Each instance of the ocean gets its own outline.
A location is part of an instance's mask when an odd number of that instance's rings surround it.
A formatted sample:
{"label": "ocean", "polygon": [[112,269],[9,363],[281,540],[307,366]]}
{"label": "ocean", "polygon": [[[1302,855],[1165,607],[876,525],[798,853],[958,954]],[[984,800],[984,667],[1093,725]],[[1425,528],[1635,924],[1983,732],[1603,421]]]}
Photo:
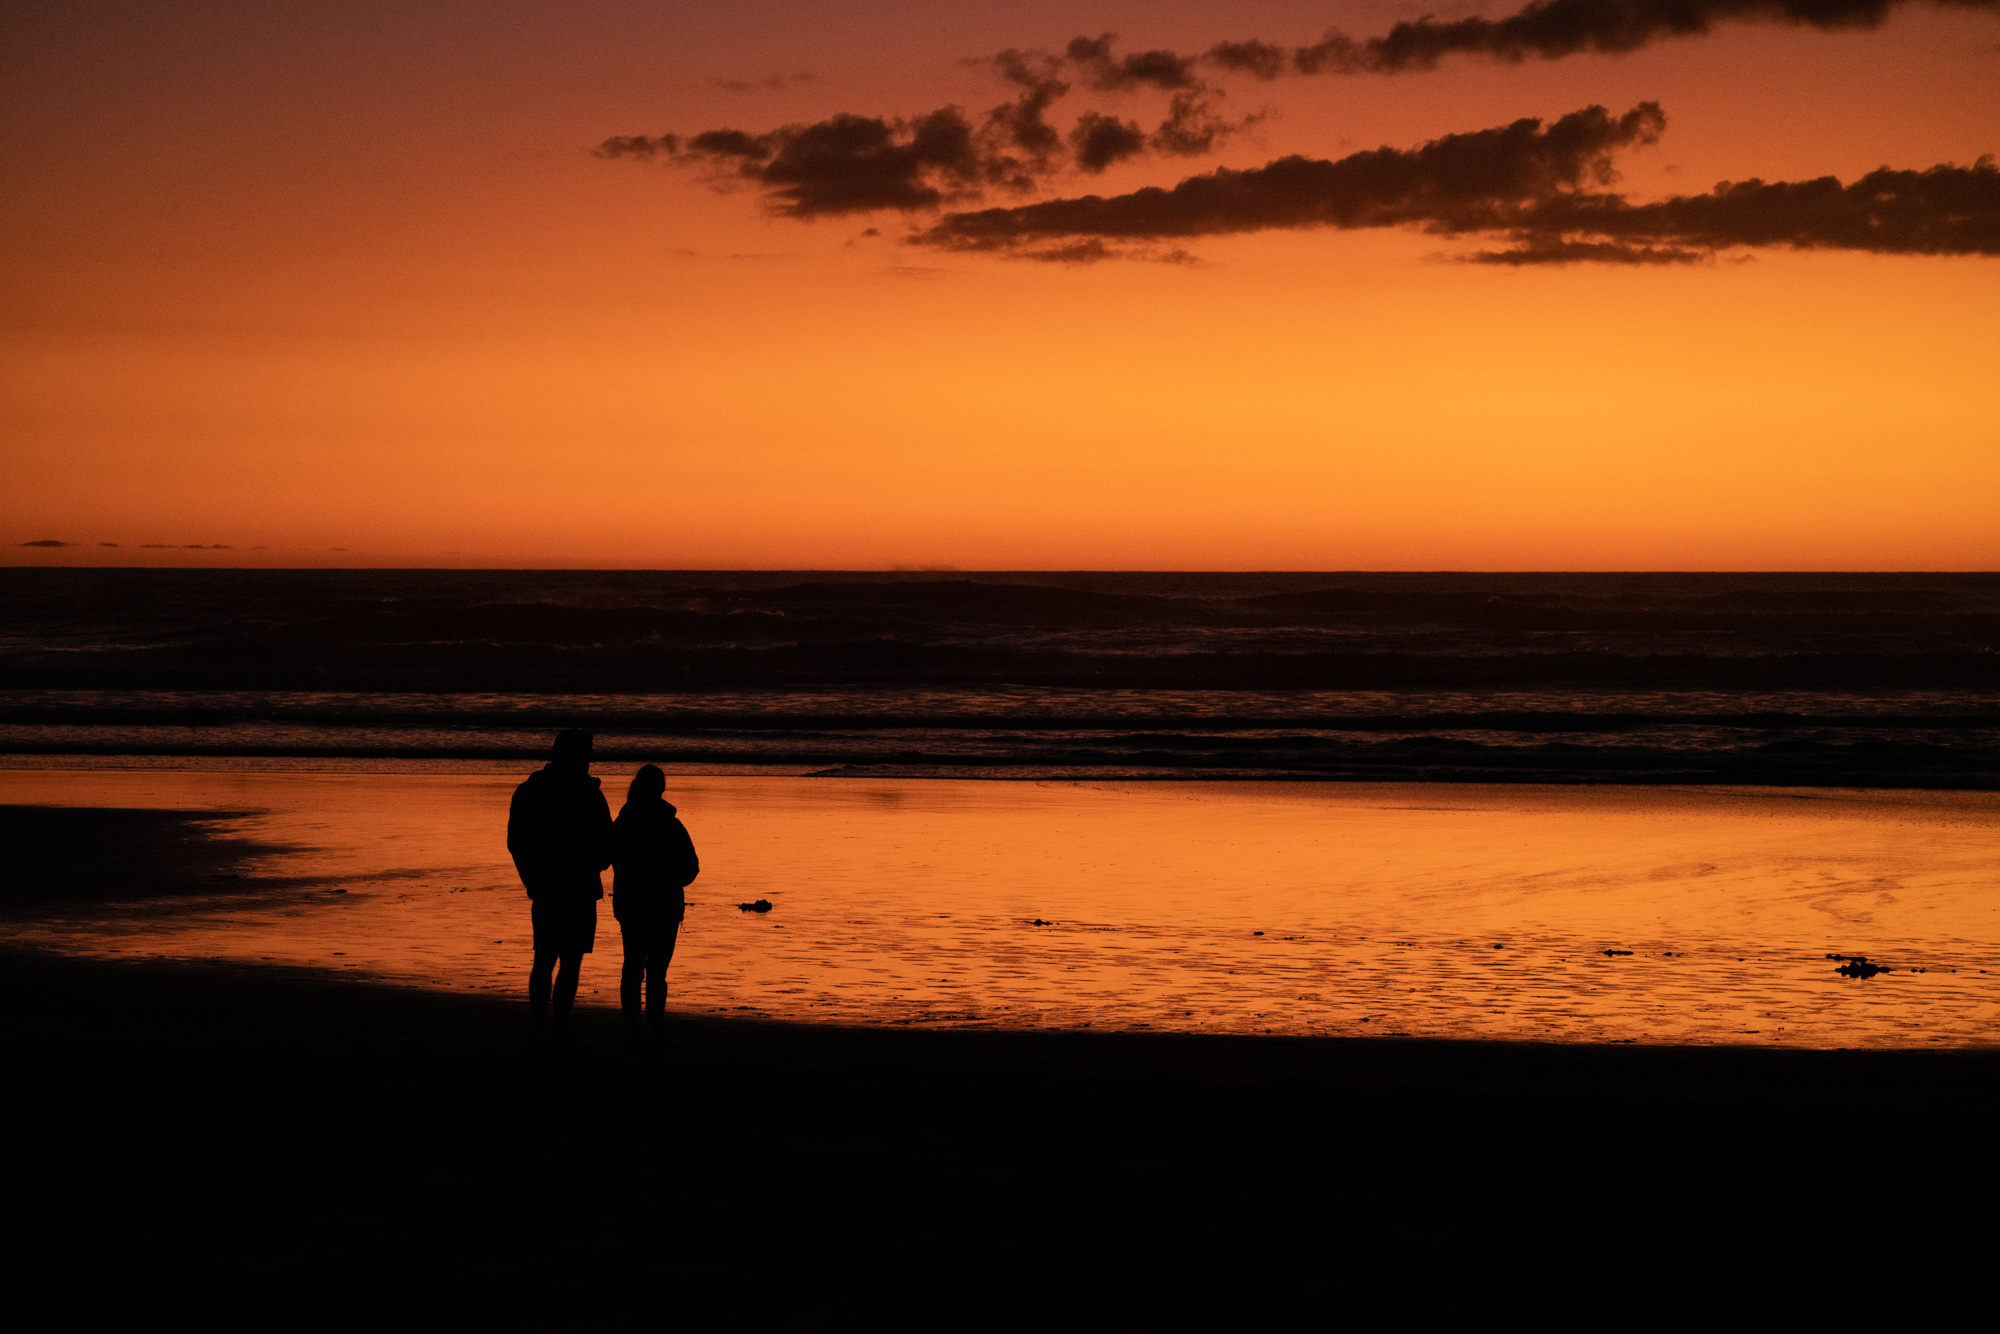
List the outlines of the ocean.
{"label": "ocean", "polygon": [[658,763],[676,773],[1108,780],[1158,778],[1990,788],[2000,785],[2000,574],[1635,574],[168,570],[19,568],[0,571],[0,763],[20,766],[515,772],[562,726],[596,731],[601,759]]}
{"label": "ocean", "polygon": [[[659,763],[704,860],[674,966],[675,1010],[836,1024],[1900,1048],[1991,1044],[2000,952],[1989,874],[2000,784],[2000,577],[1984,575],[1608,575],[34,570],[0,571],[0,805],[190,811],[243,852],[242,872],[170,903],[28,884],[6,939],[67,954],[308,967],[393,985],[512,994],[525,964],[525,905],[502,838],[508,795],[562,726],[596,732],[596,771],[615,806],[637,764]],[[606,957],[589,968],[585,1004],[612,1003]],[[1859,954],[1885,971],[1864,979],[1841,972]]]}

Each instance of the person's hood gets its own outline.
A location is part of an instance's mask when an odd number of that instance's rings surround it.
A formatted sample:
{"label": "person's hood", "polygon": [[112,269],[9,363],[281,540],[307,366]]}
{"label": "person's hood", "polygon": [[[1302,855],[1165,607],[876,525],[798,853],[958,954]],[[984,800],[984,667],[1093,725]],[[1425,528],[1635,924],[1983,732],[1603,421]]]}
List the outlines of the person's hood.
{"label": "person's hood", "polygon": [[[621,815],[626,811],[632,811],[636,819],[641,816],[646,808],[646,798],[633,798],[629,796],[621,809]],[[677,807],[661,798],[654,798],[654,804],[669,818],[673,818],[677,812]]]}

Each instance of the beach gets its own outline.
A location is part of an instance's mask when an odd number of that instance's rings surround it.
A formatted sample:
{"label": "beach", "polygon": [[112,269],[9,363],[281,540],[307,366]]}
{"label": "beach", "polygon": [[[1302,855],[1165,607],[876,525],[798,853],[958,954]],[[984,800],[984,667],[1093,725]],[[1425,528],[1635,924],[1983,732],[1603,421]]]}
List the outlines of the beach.
{"label": "beach", "polygon": [[[675,1014],[745,1014],[798,1023],[1358,1037],[1379,1033],[1462,1040],[1838,1047],[1986,1047],[2000,1039],[2000,915],[1990,853],[2000,833],[2000,795],[1985,793],[1247,782],[1100,783],[673,775],[669,790],[705,857],[671,975]],[[200,817],[220,849],[239,847],[241,866],[125,908],[116,895],[9,924],[12,940],[72,955],[218,961],[333,970],[404,987],[513,996],[526,968],[526,905],[500,836],[515,775],[0,770],[0,806],[173,810]],[[606,910],[580,1003],[615,1004],[616,928]],[[604,785],[616,804],[628,773],[604,764]],[[1839,972],[1857,958],[1882,971],[1860,979]]]}
{"label": "beach", "polygon": [[[1142,794],[948,782],[900,796],[856,780],[679,779],[687,815],[726,894],[696,892],[664,1045],[629,1049],[610,1003],[616,945],[606,921],[574,1021],[579,1045],[553,1051],[525,1024],[523,901],[494,852],[496,777],[15,773],[5,817],[17,846],[36,828],[68,837],[63,885],[9,894],[7,958],[12,1067],[30,1092],[27,1131],[44,1149],[38,1253],[67,1265],[105,1225],[99,1200],[146,1240],[140,1271],[159,1291],[251,1316],[279,1293],[322,1292],[329,1313],[526,1314],[559,1323],[670,1310],[721,1327],[916,1321],[975,1290],[991,1302],[957,1320],[1253,1318],[1390,1291],[1404,1310],[1467,1312],[1560,1282],[1578,1303],[1619,1302],[1663,1286],[1690,1300],[1723,1300],[1746,1264],[1767,1270],[1766,1299],[1838,1283],[1853,1310],[1883,1299],[1917,1310],[1979,1268],[1977,1236],[1948,1222],[1993,1182],[1989,1113],[2000,1086],[1980,932],[1955,876],[1976,876],[1995,814],[1985,796],[1817,792],[1745,815],[1739,794],[1619,792],[1432,791],[1425,809],[1398,791],[1139,785]],[[986,881],[968,870],[998,855],[979,841],[955,872],[918,836],[941,820],[962,840],[995,812],[1049,836],[1057,817],[1025,820],[1018,802],[1053,802],[1134,854],[1197,811],[1345,820],[1351,854],[1367,820],[1447,861],[1471,857],[1449,818],[1489,821],[1528,881],[1459,916],[1422,896],[1380,921],[1403,896],[1348,894],[1347,912],[1253,926],[1285,901],[1216,885],[1201,863],[1138,924],[1120,918],[1117,878],[1102,861],[1079,938],[1054,943],[1013,912],[1024,852]],[[1634,847],[1632,820],[1705,829],[1728,909],[1701,917],[1673,876],[1637,880],[1674,932],[1582,882],[1543,886],[1519,820]],[[731,802],[777,868],[815,861],[766,915],[725,901],[778,885],[730,865]],[[1362,1023],[1385,1011],[1384,977],[1438,987],[1428,1012],[1456,1016],[1456,1037]],[[1635,949],[1597,958],[1563,996],[1531,995],[1552,944],[1575,945],[1586,927]],[[1818,947],[1831,902],[1895,973],[1847,979]],[[1330,942],[1318,1003],[1261,1011]],[[831,828],[902,837],[861,857],[843,890]],[[1885,1295],[1871,1277],[1893,1262],[1937,1267],[1932,1291]],[[1815,888],[1801,899],[1766,884],[1774,839]],[[1152,1027],[1163,1000],[1207,987],[1210,1014]],[[831,1006],[841,974],[899,965],[902,973]],[[866,892],[876,919],[830,936],[826,916]],[[1576,1027],[1524,1037],[1521,1022],[1568,1000]],[[1791,1033],[1742,1034],[1757,1004],[1784,1004]],[[1841,899],[1824,870],[1866,861],[1860,898]],[[1241,937],[1187,958],[1196,929]],[[118,879],[138,866],[155,892],[142,900]],[[444,815],[459,801],[482,817],[458,831]],[[1666,1036],[1612,1036],[1632,1016]],[[1226,851],[1237,866],[1258,841],[1242,831]],[[24,806],[87,793],[102,805]],[[1722,962],[1723,939],[1759,952]],[[1880,864],[1905,858],[1895,893]],[[1188,866],[1185,841],[1154,852]]]}
{"label": "beach", "polygon": [[1105,1331],[1971,1323],[1990,1303],[2000,1072],[2000,152],[1999,0],[1526,0],[1445,7],[1366,3],[154,4],[26,0],[6,7],[10,242],[0,550],[0,1050],[15,1322],[141,1329]]}
{"label": "beach", "polygon": [[[81,1291],[108,1234],[133,1277],[120,1298],[268,1323],[311,1295],[330,1319],[769,1326],[1270,1323],[1345,1316],[1604,1319],[1645,1308],[1758,1310],[1923,1313],[1984,1267],[1983,1230],[1956,1221],[1991,1196],[2000,976],[1991,578],[1868,576],[787,575],[782,573],[17,571],[6,581],[16,636],[0,649],[0,845],[10,849],[0,928],[35,1263]],[[567,725],[597,732],[597,774],[615,810],[638,764],[656,762],[703,859],[671,971],[666,1039],[628,1046],[615,1004],[619,933],[604,904],[565,1046],[527,1022],[528,906],[503,842],[509,795]]]}

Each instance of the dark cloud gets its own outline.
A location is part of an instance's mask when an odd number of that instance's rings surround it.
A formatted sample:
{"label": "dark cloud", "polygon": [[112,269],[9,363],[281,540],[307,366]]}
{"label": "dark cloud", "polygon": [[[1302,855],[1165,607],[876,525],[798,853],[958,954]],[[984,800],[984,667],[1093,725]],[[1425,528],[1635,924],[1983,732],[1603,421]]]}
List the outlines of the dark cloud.
{"label": "dark cloud", "polygon": [[1288,156],[1253,170],[1216,170],[1167,189],[1151,188],[1113,197],[1089,196],[949,215],[913,240],[943,248],[1069,263],[1153,257],[1145,245],[1165,239],[1282,229],[1416,227],[1442,235],[1486,234],[1506,238],[1511,248],[1469,256],[1472,262],[1516,266],[1574,263],[1664,265],[1704,262],[1719,251],[1740,248],[1842,249],[1891,254],[2000,255],[2000,169],[1987,157],[1969,167],[1943,165],[1920,171],[1881,168],[1845,186],[1832,177],[1799,182],[1724,182],[1708,193],[1637,204],[1602,188],[1615,182],[1614,153],[1657,141],[1666,119],[1656,103],[1642,103],[1620,117],[1593,106],[1546,125],[1536,120],[1441,138],[1411,150],[1380,148],[1333,161]]}
{"label": "dark cloud", "polygon": [[1648,102],[1617,118],[1597,106],[1564,117],[1550,125],[1528,118],[1505,127],[1446,136],[1410,151],[1382,147],[1332,162],[1293,155],[1251,170],[1222,169],[1185,180],[1170,190],[1151,188],[1109,198],[1091,196],[949,215],[920,236],[921,241],[957,250],[1005,249],[1057,237],[1139,240],[1314,227],[1354,228],[1426,223],[1444,230],[1501,229],[1517,221],[1524,206],[1555,191],[1612,182],[1611,154],[1618,148],[1655,141],[1666,123],[1658,104]]}
{"label": "dark cloud", "polygon": [[1798,182],[1723,182],[1707,193],[1636,205],[1613,193],[1539,200],[1513,231],[1517,249],[1479,258],[1492,263],[1556,263],[1595,260],[1650,263],[1675,262],[1731,248],[1839,249],[1884,254],[2000,256],[2000,170],[1989,156],[1968,167],[1941,164],[1922,171],[1879,168],[1844,186],[1833,176]]}
{"label": "dark cloud", "polygon": [[1235,73],[1246,73],[1263,80],[1274,80],[1292,67],[1293,52],[1287,48],[1253,39],[1248,41],[1218,43],[1206,53],[1205,58],[1213,65]]}
{"label": "dark cloud", "polygon": [[96,543],[99,547],[114,548],[118,547],[120,544],[113,542],[101,542]]}
{"label": "dark cloud", "polygon": [[653,137],[641,135],[633,136],[614,136],[603,141],[594,151],[596,156],[606,159],[629,157],[645,160],[677,154],[681,145],[679,137],[671,133]]}
{"label": "dark cloud", "polygon": [[1167,156],[1203,156],[1216,151],[1230,138],[1261,117],[1253,116],[1237,122],[1229,121],[1216,114],[1211,94],[1196,92],[1176,94],[1173,98],[1169,115],[1158,127],[1149,141],[1154,151]]}
{"label": "dark cloud", "polygon": [[759,135],[736,129],[716,129],[688,136],[621,136],[605,140],[595,152],[602,158],[667,159],[708,169],[716,183],[749,182],[763,188],[782,215],[804,219],[880,210],[919,211],[978,196],[986,187],[1022,189],[1032,184],[1046,157],[1063,146],[1060,135],[1039,121],[1039,110],[1032,95],[994,111],[984,130],[977,130],[957,108],[946,107],[909,120],[839,114],[814,124],[788,126]]}
{"label": "dark cloud", "polygon": [[1086,265],[1123,257],[1123,252],[1113,249],[1096,237],[1086,240],[1022,251],[1018,253],[1019,258],[1033,261],[1071,265]]}
{"label": "dark cloud", "polygon": [[[1256,40],[1220,42],[1201,55],[1203,64],[1269,81],[1286,74],[1392,74],[1433,69],[1448,56],[1465,55],[1512,63],[1533,59],[1558,59],[1585,52],[1626,53],[1666,40],[1704,36],[1725,23],[1760,23],[1834,30],[1877,28],[1895,9],[1915,4],[1920,0],[1538,0],[1500,19],[1473,17],[1442,22],[1429,17],[1397,23],[1384,35],[1358,40],[1334,29],[1316,43],[1290,48]],[[1921,0],[1935,7],[2000,12],[2000,0]]]}
{"label": "dark cloud", "polygon": [[1027,175],[1047,171],[1063,149],[1063,135],[1045,119],[1050,107],[1069,92],[1069,85],[1058,76],[1056,65],[1045,57],[1009,50],[992,59],[992,68],[1003,80],[1023,89],[1017,100],[995,107],[988,114],[986,123],[988,136],[1027,155]]}
{"label": "dark cloud", "polygon": [[1088,80],[1093,89],[1115,91],[1147,86],[1164,91],[1196,89],[1203,86],[1193,72],[1196,57],[1183,57],[1164,49],[1118,56],[1112,51],[1117,35],[1107,33],[1095,38],[1078,37],[1071,40],[1064,52],[1066,62]]}
{"label": "dark cloud", "polygon": [[[768,157],[771,153],[772,136],[754,136],[742,131],[724,129],[705,132],[693,136],[687,143],[688,150],[692,153],[726,157],[739,157],[752,160]],[[669,140],[672,136],[662,136],[662,140]],[[807,127],[817,129],[824,127]]]}
{"label": "dark cloud", "polygon": [[1712,257],[1702,252],[1668,247],[1661,248],[1628,245],[1619,243],[1536,239],[1514,249],[1484,252],[1464,257],[1464,262],[1519,267],[1534,265],[1554,265],[1584,262],[1630,266],[1680,265],[1706,262]]}
{"label": "dark cloud", "polygon": [[53,539],[41,539],[24,542],[18,545],[26,547],[61,548],[71,546],[70,542]]}
{"label": "dark cloud", "polygon": [[815,75],[808,72],[799,72],[787,75],[772,75],[756,80],[715,79],[710,81],[712,86],[730,91],[743,92],[784,89],[803,85],[814,81]]}
{"label": "dark cloud", "polygon": [[615,137],[598,146],[598,157],[676,158],[707,166],[726,179],[739,179],[763,186],[785,216],[809,218],[886,209],[907,211],[927,209],[975,194],[980,186],[1005,183],[1023,174],[1023,164],[978,142],[972,126],[956,108],[946,107],[907,121],[840,114],[814,124],[788,126],[760,135],[734,129],[716,129],[685,137]]}
{"label": "dark cloud", "polygon": [[[1445,21],[1428,17],[1396,23],[1385,34],[1358,40],[1335,28],[1314,43],[1293,47],[1254,39],[1218,42],[1200,54],[1183,55],[1166,48],[1118,55],[1115,34],[1073,38],[1060,53],[1009,50],[987,62],[1010,81],[1034,90],[1054,86],[1061,97],[1073,79],[1098,92],[1140,90],[1219,95],[1198,73],[1204,67],[1269,81],[1286,75],[1395,74],[1433,69],[1448,57],[1464,55],[1512,63],[1535,59],[1553,60],[1588,52],[1619,54],[1638,50],[1660,41],[1704,36],[1725,24],[1770,24],[1833,31],[1874,29],[1897,9],[1922,4],[1937,8],[2000,12],[2000,0],[1535,0],[1514,13],[1497,19],[1474,17]],[[726,82],[728,88],[761,86]]]}
{"label": "dark cloud", "polygon": [[[1196,59],[1161,50],[1118,55],[1114,35],[1075,39],[1061,52],[1009,50],[980,63],[1019,92],[975,121],[954,106],[909,119],[838,114],[823,121],[757,133],[725,127],[692,134],[624,135],[607,138],[594,151],[600,158],[671,162],[707,171],[718,188],[747,182],[764,189],[781,215],[808,218],[884,210],[921,211],[977,199],[989,191],[1026,192],[1056,173],[1074,170],[1092,174],[1144,153],[1191,157],[1213,152],[1256,118],[1231,122],[1216,109],[1222,93],[1195,76]],[[1050,110],[1078,84],[1109,94],[1148,91],[1169,94],[1168,112],[1149,133],[1135,121],[1092,109],[1083,111],[1066,132],[1050,121]]]}
{"label": "dark cloud", "polygon": [[[1037,52],[1027,58],[1049,78],[1072,76],[1098,91],[1118,92],[1144,88],[1171,94],[1168,113],[1149,136],[1138,137],[1136,123],[1085,111],[1071,137],[1076,165],[1086,171],[1100,171],[1111,162],[1149,150],[1165,156],[1197,156],[1212,153],[1258,118],[1229,121],[1216,108],[1222,93],[1195,74],[1199,58],[1160,49],[1117,56],[1114,33],[1093,38],[1075,37],[1059,57]],[[1008,52],[996,59],[1007,77],[1023,53]],[[1112,156],[1103,156],[1106,149],[1116,150]]]}
{"label": "dark cloud", "polygon": [[1074,267],[1091,265],[1113,260],[1149,262],[1194,267],[1204,266],[1205,262],[1183,249],[1163,249],[1147,246],[1109,246],[1096,237],[1083,240],[1009,252],[1008,258],[1044,263],[1051,263]]}
{"label": "dark cloud", "polygon": [[1088,112],[1079,118],[1069,138],[1078,168],[1090,173],[1101,172],[1118,161],[1142,154],[1147,148],[1147,135],[1136,123],[1093,112]]}
{"label": "dark cloud", "polygon": [[[1665,40],[1703,36],[1722,23],[1760,23],[1811,27],[1828,31],[1877,28],[1893,10],[1917,0],[1539,0],[1500,20],[1476,17],[1440,22],[1428,17],[1396,24],[1386,34],[1358,42],[1335,30],[1318,43],[1294,50],[1291,64],[1299,74],[1392,73],[1431,69],[1448,56],[1469,54],[1512,63],[1530,59],[1557,59],[1584,52],[1625,53]],[[1925,0],[1936,7],[2000,11],[2000,0]],[[1234,55],[1218,46],[1206,54],[1211,62],[1229,69]]]}
{"label": "dark cloud", "polygon": [[[1761,23],[1834,30],[1875,28],[1899,7],[1922,3],[1940,8],[2000,12],[2000,0],[1536,0],[1504,18],[1420,19],[1395,24],[1383,35],[1358,40],[1336,30],[1309,46],[1287,47],[1255,39],[1221,41],[1196,56],[1163,49],[1118,53],[1115,34],[1073,38],[1060,52],[1011,49],[979,62],[1020,93],[975,121],[953,106],[909,119],[846,114],[758,134],[736,129],[609,137],[595,151],[603,159],[667,160],[707,170],[714,185],[748,182],[765,190],[781,215],[808,218],[881,210],[918,211],[977,200],[990,190],[1026,192],[1068,169],[1093,174],[1146,153],[1193,158],[1215,152],[1258,118],[1231,121],[1218,112],[1222,91],[1200,76],[1204,68],[1271,81],[1285,74],[1392,74],[1433,69],[1447,57],[1465,55],[1507,62],[1637,50],[1663,40],[1702,36],[1725,23]],[[1169,113],[1142,137],[1136,122],[1096,109],[1085,109],[1066,132],[1050,122],[1051,108],[1079,85],[1100,93],[1156,92],[1170,95]],[[741,90],[795,86],[814,77],[803,73],[720,83]]]}

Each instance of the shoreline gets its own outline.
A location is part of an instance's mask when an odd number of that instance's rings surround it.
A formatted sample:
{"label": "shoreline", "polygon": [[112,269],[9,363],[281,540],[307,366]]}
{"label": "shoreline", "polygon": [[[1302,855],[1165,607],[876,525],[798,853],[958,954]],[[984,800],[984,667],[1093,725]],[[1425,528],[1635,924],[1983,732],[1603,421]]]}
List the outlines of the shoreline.
{"label": "shoreline", "polygon": [[[932,1029],[674,1011],[668,1016],[668,1053],[679,1043],[785,1061],[800,1048],[837,1049],[853,1059],[898,1064],[919,1057],[928,1065],[1068,1068],[1077,1071],[1174,1070],[1206,1080],[1318,1073],[1315,1078],[1455,1086],[1468,1080],[1523,1087],[1581,1080],[1636,1096],[1698,1099],[1773,1094],[1817,1098],[1839,1091],[1856,1104],[1979,1089],[2000,1092],[2000,1046],[1945,1048],[1804,1048],[1754,1044],[1592,1043],[1404,1036],[1317,1036],[1113,1030]],[[628,1050],[616,1004],[579,1002],[572,1016],[573,1050],[546,1043],[527,1024],[525,953],[519,995],[476,995],[424,988],[319,967],[258,965],[226,960],[80,958],[47,948],[0,942],[0,960],[16,998],[43,990],[68,999],[53,1024],[11,1040],[31,1048],[61,1044],[103,1017],[107,997],[146,996],[156,1003],[131,1008],[104,1036],[155,1050],[236,1041],[316,1052],[330,1044],[363,1048],[416,1044],[582,1062],[654,1061],[664,1054],[646,1046]]]}
{"label": "shoreline", "polygon": [[[662,761],[645,751],[630,755],[599,756],[593,767],[614,770],[653,762],[670,777],[743,778],[785,777],[1020,782],[1306,783],[1336,785],[1419,785],[1577,788],[1716,789],[1785,789],[1986,793],[2000,791],[2000,779],[1962,773],[1933,777],[1870,771],[1835,775],[1787,770],[1753,775],[1692,771],[1657,772],[1612,770],[1583,774],[1484,767],[1414,774],[1376,769],[1343,773],[1308,770],[1178,767],[910,764],[719,763]],[[547,761],[545,753],[504,756],[399,751],[304,754],[289,750],[220,752],[36,751],[0,752],[0,770],[15,772],[171,772],[358,775],[439,774],[523,774]]]}

